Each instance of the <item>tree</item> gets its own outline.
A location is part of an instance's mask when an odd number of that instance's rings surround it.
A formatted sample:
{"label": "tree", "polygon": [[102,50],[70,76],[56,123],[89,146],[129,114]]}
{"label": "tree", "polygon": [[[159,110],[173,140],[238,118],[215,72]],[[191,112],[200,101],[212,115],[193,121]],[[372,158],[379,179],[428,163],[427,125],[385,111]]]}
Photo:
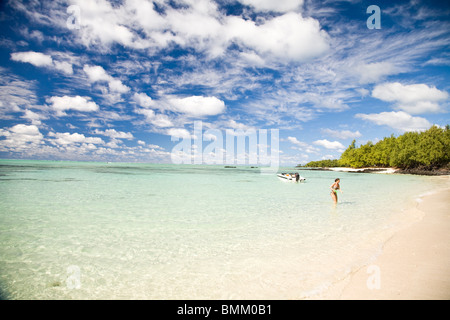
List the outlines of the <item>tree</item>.
{"label": "tree", "polygon": [[428,166],[440,166],[448,163],[450,159],[449,154],[449,148],[448,129],[442,129],[434,126],[420,135],[420,140],[417,147],[417,160],[422,164]]}
{"label": "tree", "polygon": [[349,146],[342,154],[340,160],[324,160],[316,162],[309,162],[307,166],[325,167],[340,166],[347,166],[355,168],[369,166],[388,166],[402,168],[402,169],[415,168],[420,166],[439,167],[450,166],[450,125],[446,125],[445,128],[434,126],[423,132],[408,132],[398,137],[392,135],[374,144],[370,141],[364,145],[356,148],[356,139]]}

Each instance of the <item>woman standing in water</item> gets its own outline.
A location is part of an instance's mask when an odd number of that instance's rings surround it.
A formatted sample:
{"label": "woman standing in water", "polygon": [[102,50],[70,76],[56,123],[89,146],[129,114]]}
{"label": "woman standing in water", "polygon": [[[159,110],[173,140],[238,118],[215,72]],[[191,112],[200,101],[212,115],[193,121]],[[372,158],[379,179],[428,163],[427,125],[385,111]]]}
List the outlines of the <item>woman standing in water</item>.
{"label": "woman standing in water", "polygon": [[340,180],[341,179],[337,178],[334,183],[330,186],[331,192],[331,196],[335,204],[337,204],[338,200],[337,194],[337,190],[340,190],[342,194],[342,191],[340,187]]}

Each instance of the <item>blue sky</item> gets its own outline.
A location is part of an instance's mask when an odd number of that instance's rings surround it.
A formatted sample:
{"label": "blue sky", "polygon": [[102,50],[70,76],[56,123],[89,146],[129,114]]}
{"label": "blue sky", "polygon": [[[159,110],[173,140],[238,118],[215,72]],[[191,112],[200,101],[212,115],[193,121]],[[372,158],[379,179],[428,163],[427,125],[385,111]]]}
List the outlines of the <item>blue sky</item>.
{"label": "blue sky", "polygon": [[[0,2],[0,158],[141,162],[171,162],[171,152],[177,143],[174,138],[193,137],[194,122],[201,121],[204,131],[215,132],[272,129],[279,131],[279,158],[282,166],[329,158],[338,158],[354,138],[360,144],[409,131],[425,130],[434,124],[444,126],[449,123],[450,79],[450,7],[439,1],[403,1],[219,0],[125,0],[21,1]],[[370,5],[379,6],[381,29],[368,28],[367,21],[373,12],[366,13]]]}

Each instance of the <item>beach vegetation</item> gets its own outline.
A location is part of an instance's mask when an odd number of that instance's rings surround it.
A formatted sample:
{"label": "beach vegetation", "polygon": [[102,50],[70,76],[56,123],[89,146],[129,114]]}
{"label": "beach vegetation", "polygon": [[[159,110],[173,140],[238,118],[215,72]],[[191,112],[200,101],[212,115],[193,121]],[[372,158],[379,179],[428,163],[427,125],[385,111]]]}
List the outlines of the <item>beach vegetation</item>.
{"label": "beach vegetation", "polygon": [[374,144],[370,141],[357,147],[355,139],[349,146],[342,154],[340,159],[313,161],[306,164],[305,167],[350,167],[354,168],[371,167],[393,167],[402,169],[427,168],[441,168],[450,166],[450,125],[443,127],[433,126],[428,130],[421,132],[407,132],[397,137],[392,134],[390,137],[386,137]]}

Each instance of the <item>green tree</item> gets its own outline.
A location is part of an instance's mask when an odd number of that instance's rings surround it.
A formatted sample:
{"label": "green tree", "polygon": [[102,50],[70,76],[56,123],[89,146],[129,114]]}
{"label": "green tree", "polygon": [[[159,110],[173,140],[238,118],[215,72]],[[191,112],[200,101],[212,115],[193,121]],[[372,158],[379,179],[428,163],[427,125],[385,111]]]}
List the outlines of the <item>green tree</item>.
{"label": "green tree", "polygon": [[349,146],[342,154],[340,158],[340,161],[343,166],[351,166],[352,159],[355,157],[354,152],[354,151],[356,148],[356,140],[353,140],[351,144]]}
{"label": "green tree", "polygon": [[345,166],[356,168],[370,166],[388,166],[402,168],[413,168],[421,166],[436,167],[450,167],[450,125],[446,125],[445,128],[434,126],[423,132],[408,132],[398,137],[392,135],[374,144],[370,141],[364,145],[356,148],[356,139],[349,146],[342,154],[339,160],[331,160],[313,161],[307,164],[307,166],[316,167],[322,167]]}
{"label": "green tree", "polygon": [[450,159],[449,154],[449,140],[448,129],[442,129],[436,126],[433,126],[428,130],[422,133],[420,137],[420,140],[417,146],[417,160],[420,164],[428,166],[440,166],[448,163]]}
{"label": "green tree", "polygon": [[417,159],[417,154],[419,137],[419,133],[415,132],[408,132],[397,138],[397,144],[392,157],[391,158],[391,164],[392,166],[405,169],[406,168],[412,168],[416,167],[419,163]]}

